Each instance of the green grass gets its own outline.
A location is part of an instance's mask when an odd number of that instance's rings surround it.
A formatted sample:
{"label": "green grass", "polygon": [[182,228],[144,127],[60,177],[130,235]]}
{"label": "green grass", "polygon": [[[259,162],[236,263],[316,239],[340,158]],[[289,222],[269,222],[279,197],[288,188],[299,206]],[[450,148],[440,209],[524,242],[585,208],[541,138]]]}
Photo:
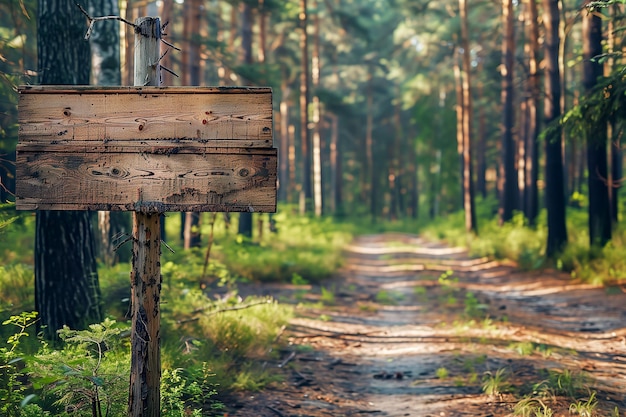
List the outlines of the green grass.
{"label": "green grass", "polygon": [[441,367],[437,369],[435,375],[436,373],[437,378],[441,379],[445,379],[448,378],[449,374],[449,370],[444,367]]}
{"label": "green grass", "polygon": [[505,393],[509,393],[512,388],[512,386],[509,381],[509,374],[507,368],[501,368],[493,372],[487,371],[484,375],[483,380],[482,389],[485,394],[492,396],[499,396]]}
{"label": "green grass", "polygon": [[570,273],[572,277],[596,284],[601,284],[626,280],[626,228],[620,223],[613,232],[613,239],[603,248],[589,247],[589,240],[586,207],[578,208],[568,207],[567,214],[568,246],[551,264],[546,264],[545,251],[547,236],[547,212],[542,210],[537,220],[537,226],[529,228],[520,212],[510,221],[500,226],[496,214],[497,203],[491,199],[487,201],[477,200],[478,223],[479,231],[478,236],[469,236],[465,233],[463,213],[459,212],[433,220],[421,225],[419,232],[422,237],[434,240],[443,240],[451,245],[467,247],[473,256],[487,256],[498,259],[507,259],[515,261],[520,268],[529,270],[552,266]]}

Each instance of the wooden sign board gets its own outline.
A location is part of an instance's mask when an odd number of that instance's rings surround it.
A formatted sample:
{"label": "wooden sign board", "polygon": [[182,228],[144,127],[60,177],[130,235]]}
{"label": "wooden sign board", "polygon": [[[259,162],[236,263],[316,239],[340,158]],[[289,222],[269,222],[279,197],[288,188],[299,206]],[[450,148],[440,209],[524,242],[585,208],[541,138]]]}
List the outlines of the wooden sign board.
{"label": "wooden sign board", "polygon": [[146,212],[184,211],[273,212],[276,207],[277,150],[273,148],[272,93],[270,88],[172,87],[124,87],[27,86],[19,88],[19,138],[17,154],[16,208],[23,210],[124,210]]}

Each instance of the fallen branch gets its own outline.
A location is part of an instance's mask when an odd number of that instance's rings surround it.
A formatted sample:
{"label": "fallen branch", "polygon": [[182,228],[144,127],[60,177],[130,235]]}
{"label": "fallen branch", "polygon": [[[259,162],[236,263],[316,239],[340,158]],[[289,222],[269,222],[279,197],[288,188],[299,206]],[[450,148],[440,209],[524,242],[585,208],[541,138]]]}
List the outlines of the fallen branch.
{"label": "fallen branch", "polygon": [[[241,310],[264,304],[269,304],[273,301],[270,299],[260,301],[244,305],[225,308],[216,310],[206,314],[205,317],[209,317],[215,315],[226,312],[233,311]],[[177,324],[182,324],[199,320],[201,317],[192,317],[192,318],[177,320]],[[212,307],[205,307],[207,308],[197,309],[192,312],[192,314],[199,313],[211,308]]]}
{"label": "fallen branch", "polygon": [[266,405],[266,409],[267,408],[276,414],[281,417],[285,417],[284,414],[275,408],[268,405]]}
{"label": "fallen branch", "polygon": [[293,359],[296,355],[295,351],[292,351],[285,360],[282,361],[278,366],[278,368],[282,368],[283,367]]}

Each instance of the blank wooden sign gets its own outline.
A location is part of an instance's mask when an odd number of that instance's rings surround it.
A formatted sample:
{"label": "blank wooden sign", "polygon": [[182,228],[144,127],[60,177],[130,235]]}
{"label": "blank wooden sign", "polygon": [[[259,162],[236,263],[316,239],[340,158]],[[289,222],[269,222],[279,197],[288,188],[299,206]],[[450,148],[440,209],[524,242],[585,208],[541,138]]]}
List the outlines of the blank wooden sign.
{"label": "blank wooden sign", "polygon": [[277,150],[272,147],[272,93],[270,88],[161,87],[108,87],[28,86],[19,88],[19,140],[17,148],[17,163],[16,208],[24,210],[127,210],[147,212],[182,211],[243,211],[274,212],[276,207]]}

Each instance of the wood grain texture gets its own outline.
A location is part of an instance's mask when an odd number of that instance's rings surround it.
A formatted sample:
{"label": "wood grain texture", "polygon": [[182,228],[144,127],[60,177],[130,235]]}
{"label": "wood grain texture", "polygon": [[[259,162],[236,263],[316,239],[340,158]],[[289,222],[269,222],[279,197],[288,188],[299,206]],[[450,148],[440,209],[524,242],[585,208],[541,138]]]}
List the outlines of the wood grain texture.
{"label": "wood grain texture", "polygon": [[70,145],[59,146],[52,152],[40,145],[19,144],[18,148],[16,205],[19,210],[124,210],[150,213],[172,211],[274,212],[276,207],[276,187],[277,153],[276,149],[219,148],[215,149],[204,148],[201,152],[174,146],[166,147],[139,147],[121,152],[107,150],[105,146],[96,147],[89,152],[75,152]]}
{"label": "wood grain texture", "polygon": [[271,148],[273,135],[272,127],[272,90],[267,88],[175,87],[108,87],[28,86],[19,88],[19,131],[20,143],[45,143],[54,146],[74,141],[103,142],[137,140],[194,140],[214,146],[226,146]]}

